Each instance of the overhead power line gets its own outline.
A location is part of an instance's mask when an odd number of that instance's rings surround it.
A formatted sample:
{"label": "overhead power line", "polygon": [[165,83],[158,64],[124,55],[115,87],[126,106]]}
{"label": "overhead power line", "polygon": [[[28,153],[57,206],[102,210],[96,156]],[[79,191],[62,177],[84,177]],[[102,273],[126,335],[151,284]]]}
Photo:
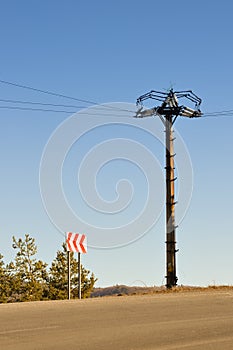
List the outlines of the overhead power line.
{"label": "overhead power line", "polygon": [[[41,93],[61,98],[77,101],[91,105],[99,106],[99,109],[105,110],[109,109],[112,110],[128,112],[133,114],[136,112],[131,110],[118,107],[104,105],[94,101],[74,97],[59,93],[53,91],[40,89],[30,86],[4,80],[0,80],[0,83],[8,85]],[[0,102],[3,102],[17,104],[25,104],[47,106],[56,107],[73,108],[80,109],[89,108],[86,106],[81,106],[61,104],[49,103],[38,102],[32,101],[25,101],[9,99],[0,99]],[[72,113],[72,114],[77,112],[77,110],[73,111],[67,110],[69,111],[56,109],[38,108],[11,106],[0,106],[1,109],[22,110],[29,111],[50,112],[59,113],[63,113],[67,114]],[[233,117],[233,110],[224,110],[222,111],[216,111],[203,113],[202,117],[206,118],[217,117]],[[83,112],[86,114],[91,115],[97,113]],[[113,116],[113,114],[110,115]]]}
{"label": "overhead power line", "polygon": [[73,97],[58,93],[47,90],[44,90],[40,89],[25,85],[15,83],[3,80],[0,80],[0,83],[13,86],[20,88],[21,88],[25,89],[30,90],[41,93],[51,95],[58,97],[66,98],[67,99],[74,100],[85,103],[94,105],[99,104],[93,101],[86,100]]}
{"label": "overhead power line", "polygon": [[[92,107],[80,106],[74,105],[58,104],[50,103],[46,103],[31,101],[14,100],[10,99],[0,99],[0,102],[3,102],[17,104],[35,105],[44,106],[60,107],[71,108],[76,108],[76,110],[65,110],[38,108],[13,106],[7,105],[0,106],[1,109],[27,110],[32,111],[34,111],[32,110],[43,112],[50,112],[67,113],[71,113],[73,114],[77,112],[77,109],[81,109],[94,108]],[[101,105],[97,105],[99,110],[97,111],[102,110],[106,111],[106,107],[109,107],[107,106]],[[116,108],[118,109],[116,110],[129,112],[129,110],[125,110]],[[96,114],[97,113],[85,112],[85,114],[91,114],[89,115]],[[111,109],[111,110],[114,109],[113,105]],[[135,111],[130,112],[135,114]]]}
{"label": "overhead power line", "polygon": [[204,117],[213,117],[228,116],[233,116],[233,110],[223,110],[223,111],[207,112],[204,114]]}
{"label": "overhead power line", "polygon": [[[4,105],[0,105],[0,109],[18,110],[31,111],[48,112],[59,113],[70,114],[74,114],[78,112],[83,114],[90,115],[98,115],[99,113],[89,111],[68,110],[52,109],[42,108],[26,107],[16,106]],[[23,101],[15,100],[10,100],[0,99],[0,102],[7,102],[17,104],[17,103],[22,104],[40,105],[43,106],[60,107],[71,108],[84,109],[88,107],[83,106],[79,106],[65,105],[36,102]],[[233,110],[228,110],[230,111],[224,111],[205,113],[202,114],[202,118],[231,117],[233,117]],[[119,111],[119,112],[123,111],[133,113],[136,111],[132,111],[120,109],[116,108],[116,112]],[[98,111],[102,111],[101,110],[106,112],[106,110],[105,106],[101,106],[103,107],[98,107]],[[109,113],[105,115],[108,116],[120,116],[115,113]],[[115,109],[112,105],[112,109],[114,110]]]}
{"label": "overhead power line", "polygon": [[0,80],[0,83],[12,86],[37,92],[44,94],[55,96],[55,97],[64,98],[77,101],[91,105],[103,106],[102,107],[102,108],[106,109],[123,111],[131,113],[135,113],[135,111],[127,110],[129,109],[124,109],[116,107],[111,106],[103,105],[95,101],[85,100],[87,99],[82,99],[66,95],[51,91],[47,90],[44,90],[29,86],[12,82],[11,82],[4,80]]}
{"label": "overhead power line", "polygon": [[0,99],[0,102],[3,102],[17,104],[23,104],[38,105],[47,106],[60,107],[73,108],[82,109],[87,107],[85,106],[81,106],[71,105],[61,104],[47,103],[31,101],[14,100],[10,99]]}
{"label": "overhead power line", "polygon": [[76,111],[56,110],[50,109],[34,108],[27,107],[5,106],[0,106],[0,109],[5,109],[16,110],[33,111],[48,112],[65,113],[69,114],[78,112]]}
{"label": "overhead power line", "polygon": [[[128,110],[125,115],[119,114],[118,115],[116,110],[115,113],[110,113],[110,111],[103,108],[99,108],[95,110],[88,110],[72,111],[55,109],[35,108],[28,107],[10,106],[1,106],[0,104],[0,109],[5,109],[16,110],[25,111],[44,112],[62,113],[71,114],[79,113],[83,115],[83,114],[88,115],[106,117],[129,117],[128,112],[129,114]],[[121,110],[118,112],[122,112]],[[131,112],[134,113],[136,112]]]}

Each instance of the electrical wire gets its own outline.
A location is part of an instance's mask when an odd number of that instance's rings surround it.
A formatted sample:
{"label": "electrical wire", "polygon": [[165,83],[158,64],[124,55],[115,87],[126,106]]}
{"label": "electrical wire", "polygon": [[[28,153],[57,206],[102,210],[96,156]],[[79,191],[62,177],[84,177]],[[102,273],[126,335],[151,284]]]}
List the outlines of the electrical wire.
{"label": "electrical wire", "polygon": [[[0,99],[0,102],[3,102],[17,104],[41,105],[43,106],[62,107],[68,108],[85,109],[90,108],[92,107],[82,106],[70,105],[62,104],[46,103],[30,101],[15,100],[9,99]],[[57,110],[40,108],[22,107],[10,106],[6,105],[4,106],[0,106],[0,108],[4,109],[27,110],[31,111],[36,110],[34,111],[49,112],[67,113],[71,113],[73,114],[77,112],[77,110],[75,111]],[[98,106],[98,110],[101,110],[106,111],[106,106],[102,105],[96,105]],[[122,109],[118,109],[117,110],[121,111],[125,111],[136,114],[135,113],[135,111],[130,111]],[[97,114],[95,113],[87,113],[90,114]],[[112,107],[112,108],[114,109],[113,105]]]}
{"label": "electrical wire", "polygon": [[71,114],[72,112],[72,114],[77,112],[76,110],[75,112],[73,111],[57,110],[49,109],[36,108],[24,107],[6,106],[0,106],[0,109],[4,109],[17,110],[32,111],[49,112],[63,113],[67,113]]}
{"label": "electrical wire", "polygon": [[[73,115],[71,114],[79,113],[79,115],[102,116],[100,117],[130,117],[127,113],[127,115],[118,114],[117,116],[117,111],[113,114],[105,110],[104,113],[100,111],[99,112],[99,108],[95,111],[91,112],[90,110],[89,112],[84,110],[78,111],[70,111],[53,109],[33,108],[28,107],[8,106],[0,106],[0,109],[18,110],[25,111],[45,112],[62,113],[68,114]],[[118,112],[123,112],[121,111],[120,111]]]}
{"label": "electrical wire", "polygon": [[[41,93],[58,97],[77,101],[92,105],[98,106],[98,109],[107,110],[111,110],[127,112],[135,114],[135,111],[100,104],[94,101],[82,99],[62,94],[47,90],[44,90],[25,85],[20,84],[4,80],[0,80],[0,83],[20,88],[30,90]],[[41,102],[25,101],[6,99],[0,99],[0,102],[12,103],[37,105],[46,106],[58,107],[73,108],[81,109],[88,108],[85,106],[80,106],[60,104],[44,103]],[[1,109],[24,110],[32,111],[49,112],[66,113],[70,113],[74,114],[78,111],[72,111],[38,108],[21,107],[7,106],[0,106]],[[228,117],[233,116],[233,110],[224,110],[222,111],[207,112],[202,114],[202,117],[206,118],[215,117]],[[96,113],[84,112],[84,114],[91,115],[96,115]]]}
{"label": "electrical wire", "polygon": [[67,105],[63,104],[59,104],[45,103],[41,102],[27,101],[18,100],[6,99],[0,99],[0,102],[4,102],[18,104],[24,104],[39,105],[46,106],[61,107],[72,108],[83,109],[87,107],[85,106]]}
{"label": "electrical wire", "polygon": [[[92,112],[87,110],[87,111],[80,110],[82,111],[74,110],[65,110],[53,109],[39,108],[25,107],[0,105],[0,109],[17,110],[25,111],[46,112],[60,113],[67,114],[73,114],[78,113],[82,114],[95,116],[99,115],[109,117],[111,116],[116,117],[123,117],[123,115],[119,114],[117,116],[117,109],[114,114],[110,113],[104,108],[98,107],[98,109],[97,110]],[[204,118],[229,117],[233,117],[233,110],[228,110],[230,111],[221,111],[217,112],[203,113],[201,117],[197,119]],[[13,100],[6,100],[0,99],[0,101],[10,102],[15,103],[26,103],[36,105],[50,106],[59,107],[67,107],[84,108],[86,107],[78,106],[64,105],[34,102],[19,101]],[[119,112],[125,111],[123,110],[119,110]],[[131,117],[128,115],[124,116],[127,117]],[[105,112],[105,113],[101,112],[101,110]],[[136,113],[134,112],[136,111],[132,112],[130,113]]]}
{"label": "electrical wire", "polygon": [[215,114],[217,115],[203,115],[203,118],[218,118],[222,117],[225,118],[229,117],[233,117],[233,114],[221,114],[223,115],[219,114],[221,115]]}
{"label": "electrical wire", "polygon": [[224,110],[224,111],[208,112],[204,113],[204,117],[212,117],[227,116],[233,116],[233,110]]}
{"label": "electrical wire", "polygon": [[68,99],[77,101],[89,104],[90,105],[96,105],[101,106],[106,109],[111,109],[124,111],[128,112],[135,113],[135,111],[131,111],[127,109],[124,109],[116,107],[103,105],[98,103],[98,102],[82,99],[62,94],[47,90],[44,90],[36,88],[29,86],[16,83],[7,81],[5,80],[0,80],[0,83],[12,86],[37,92],[45,94]]}
{"label": "electrical wire", "polygon": [[16,87],[25,89],[30,90],[41,93],[51,95],[58,97],[66,98],[67,99],[74,100],[85,103],[89,104],[96,105],[97,103],[93,101],[86,100],[73,97],[62,94],[56,93],[48,90],[44,90],[40,89],[25,85],[15,83],[3,80],[0,80],[0,83],[13,86]]}

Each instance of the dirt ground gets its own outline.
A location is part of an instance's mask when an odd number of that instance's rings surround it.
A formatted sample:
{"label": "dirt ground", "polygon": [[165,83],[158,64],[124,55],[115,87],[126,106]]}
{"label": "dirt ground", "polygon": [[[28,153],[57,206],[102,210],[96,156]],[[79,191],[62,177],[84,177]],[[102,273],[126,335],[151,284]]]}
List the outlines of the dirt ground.
{"label": "dirt ground", "polygon": [[138,349],[149,350],[153,349],[162,350],[185,349],[191,350],[204,349],[233,350],[233,290],[218,290],[199,292],[166,293],[162,294],[106,297],[81,300],[32,302],[28,303],[0,304],[0,346],[1,350],[56,349],[70,349],[91,350],[96,349],[107,350],[129,350]]}

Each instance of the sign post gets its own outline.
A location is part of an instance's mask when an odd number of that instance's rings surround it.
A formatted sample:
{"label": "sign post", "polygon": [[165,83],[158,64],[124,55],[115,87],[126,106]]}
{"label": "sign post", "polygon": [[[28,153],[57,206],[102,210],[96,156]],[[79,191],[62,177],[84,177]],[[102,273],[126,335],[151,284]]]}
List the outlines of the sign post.
{"label": "sign post", "polygon": [[86,236],[87,235],[69,232],[68,231],[66,239],[67,247],[67,251],[68,257],[67,255],[68,263],[68,300],[70,300],[70,289],[71,281],[70,283],[71,278],[70,277],[70,252],[78,252],[78,298],[81,299],[81,253],[87,253],[87,240]]}
{"label": "sign post", "polygon": [[78,252],[78,298],[81,299],[81,254],[82,253]]}
{"label": "sign post", "polygon": [[68,269],[68,291],[67,289],[68,295],[68,300],[70,300],[70,251],[67,251]]}

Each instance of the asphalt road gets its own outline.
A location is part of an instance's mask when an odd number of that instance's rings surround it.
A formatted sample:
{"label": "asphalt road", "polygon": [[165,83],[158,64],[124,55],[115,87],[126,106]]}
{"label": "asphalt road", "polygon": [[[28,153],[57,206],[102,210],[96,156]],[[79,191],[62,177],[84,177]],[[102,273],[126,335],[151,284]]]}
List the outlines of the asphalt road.
{"label": "asphalt road", "polygon": [[0,304],[0,350],[52,349],[109,350],[131,350],[135,349],[152,350],[196,349],[233,350],[233,291],[214,292],[186,293],[144,296],[114,297],[109,297],[84,300],[6,304]]}

